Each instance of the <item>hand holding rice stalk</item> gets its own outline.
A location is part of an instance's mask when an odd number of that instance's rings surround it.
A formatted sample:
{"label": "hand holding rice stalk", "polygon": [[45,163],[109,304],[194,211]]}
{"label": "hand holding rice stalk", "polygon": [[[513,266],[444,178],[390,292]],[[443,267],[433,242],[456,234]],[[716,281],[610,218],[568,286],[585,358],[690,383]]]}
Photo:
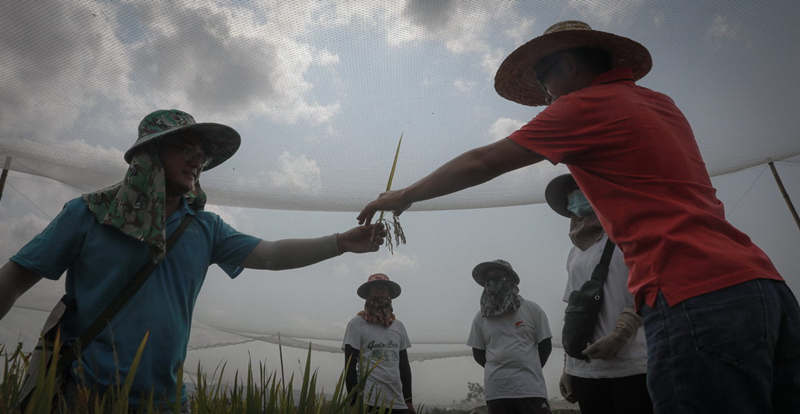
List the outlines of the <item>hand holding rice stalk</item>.
{"label": "hand holding rice stalk", "polygon": [[[393,214],[392,221],[391,223],[387,220],[383,218],[384,211],[381,211],[377,222],[383,224],[387,230],[390,229],[394,235],[395,240],[393,244],[391,235],[386,238],[386,246],[393,255],[394,244],[406,244],[406,238],[397,216],[398,215]],[[402,132],[399,139],[389,177],[385,192],[391,190],[393,178],[396,168],[399,152],[403,136]]]}

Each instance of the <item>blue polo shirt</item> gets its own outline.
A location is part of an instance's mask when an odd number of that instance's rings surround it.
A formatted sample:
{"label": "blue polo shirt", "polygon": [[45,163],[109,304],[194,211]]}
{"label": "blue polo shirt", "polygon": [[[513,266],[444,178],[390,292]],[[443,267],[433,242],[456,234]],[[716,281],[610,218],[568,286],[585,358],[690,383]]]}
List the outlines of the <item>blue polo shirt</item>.
{"label": "blue polo shirt", "polygon": [[[167,236],[174,232],[186,214],[195,215],[194,220],[140,289],[89,346],[84,346],[80,376],[87,382],[105,391],[108,385],[116,383],[115,373],[119,372],[120,381],[124,381],[139,344],[147,331],[151,333],[136,373],[131,392],[131,404],[153,391],[155,399],[174,401],[176,393],[176,374],[185,359],[194,305],[209,266],[216,263],[233,279],[243,270],[242,263],[261,239],[237,232],[214,213],[192,210],[184,200],[181,207],[166,220]],[[77,198],[68,202],[48,227],[22,248],[11,260],[45,278],[57,280],[66,269],[66,294],[72,304],[63,318],[62,337],[68,339],[79,337],[127,284],[149,258],[147,246],[112,227],[99,224],[82,199]]]}

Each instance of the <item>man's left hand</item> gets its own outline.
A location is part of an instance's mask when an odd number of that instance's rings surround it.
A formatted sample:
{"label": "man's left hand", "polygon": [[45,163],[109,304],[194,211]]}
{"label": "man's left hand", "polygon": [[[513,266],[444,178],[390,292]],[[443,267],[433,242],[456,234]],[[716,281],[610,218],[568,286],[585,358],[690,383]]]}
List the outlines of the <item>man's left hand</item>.
{"label": "man's left hand", "polygon": [[631,308],[624,308],[617,319],[615,328],[612,332],[589,345],[582,353],[590,358],[607,359],[614,358],[620,350],[636,333],[641,324],[641,317]]}
{"label": "man's left hand", "polygon": [[386,234],[386,229],[381,223],[367,225],[355,227],[343,233],[338,234],[337,242],[341,253],[347,252],[360,253],[377,251],[384,241]]}
{"label": "man's left hand", "polygon": [[416,414],[416,412],[413,403],[410,401],[406,401],[407,409],[409,414]]}
{"label": "man's left hand", "polygon": [[602,337],[593,343],[587,346],[587,348],[581,352],[591,359],[611,359],[615,357],[619,351],[626,343],[628,339],[612,333],[603,337]]}

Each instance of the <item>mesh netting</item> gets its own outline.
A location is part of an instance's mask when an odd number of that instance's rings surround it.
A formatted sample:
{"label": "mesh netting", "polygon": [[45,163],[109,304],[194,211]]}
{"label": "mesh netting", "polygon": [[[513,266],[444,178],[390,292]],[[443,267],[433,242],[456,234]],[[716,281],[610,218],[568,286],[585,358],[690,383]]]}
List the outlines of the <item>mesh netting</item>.
{"label": "mesh netting", "polygon": [[[242,133],[242,148],[232,159],[201,177],[211,204],[235,208],[221,211],[246,229],[276,213],[251,213],[237,208],[333,211],[357,211],[384,188],[398,136],[405,134],[394,187],[406,186],[464,150],[502,139],[540,111],[503,100],[491,88],[495,70],[507,54],[557,20],[579,18],[596,28],[640,40],[653,54],[654,68],[639,84],[670,94],[689,119],[711,175],[718,176],[800,154],[794,101],[800,90],[795,71],[800,63],[798,9],[792,2],[709,1],[681,5],[632,1],[447,1],[280,1],[66,2],[62,1],[0,2],[0,161],[10,157],[11,171],[51,178],[71,187],[55,191],[72,196],[118,182],[126,168],[121,154],[135,141],[137,121],[156,108],[178,107],[193,114],[197,120],[227,123]],[[565,242],[545,251],[548,240],[564,240],[563,224],[542,209],[539,221],[528,221],[529,213],[509,214],[516,220],[511,230],[485,230],[489,224],[504,220],[503,213],[465,213],[461,216],[437,216],[446,225],[460,227],[445,244],[423,244],[420,239],[442,237],[434,220],[404,223],[411,244],[391,261],[345,262],[349,276],[340,280],[349,294],[362,275],[388,263],[394,274],[412,284],[422,271],[426,250],[437,250],[436,263],[426,263],[423,270],[449,281],[448,272],[464,275],[477,260],[517,254],[519,266],[551,273],[525,291],[531,297],[557,298],[543,306],[550,314],[559,315]],[[546,182],[566,169],[541,163],[455,195],[414,205],[415,210],[469,209],[542,203]],[[225,299],[201,303],[190,349],[198,350],[253,341],[275,342],[285,315],[274,312],[258,324],[236,312],[218,317],[219,310],[235,307],[236,295],[254,287],[238,285]],[[8,341],[21,334],[33,337],[44,309],[58,297],[58,288],[47,288],[51,293],[21,302],[18,315],[4,319],[2,333]],[[329,326],[295,324],[282,343],[302,347],[316,338],[325,341],[340,339],[341,327],[323,318]],[[462,343],[464,326],[442,323],[422,331],[410,324],[412,336],[432,344]],[[540,250],[493,250],[501,240],[535,222],[543,239],[526,239]],[[28,220],[39,230],[56,211],[38,214],[29,203],[3,210],[2,220]],[[474,311],[474,306],[454,305],[465,297],[438,292],[416,299],[464,315]],[[316,313],[350,315],[342,301],[326,304],[323,311],[293,308],[293,312],[313,321]],[[418,359],[464,355],[464,348],[416,353]],[[323,220],[281,216],[285,222],[307,221],[312,235]],[[271,286],[276,303],[303,287],[293,285],[294,291]],[[64,197],[32,197],[39,204],[61,206]],[[729,191],[737,197],[751,185],[749,181]],[[315,350],[338,351],[337,345],[319,343]],[[308,269],[308,281],[329,277]],[[353,214],[331,221],[353,224]],[[407,290],[415,293],[431,287],[420,284]],[[52,186],[26,186],[48,193]]]}

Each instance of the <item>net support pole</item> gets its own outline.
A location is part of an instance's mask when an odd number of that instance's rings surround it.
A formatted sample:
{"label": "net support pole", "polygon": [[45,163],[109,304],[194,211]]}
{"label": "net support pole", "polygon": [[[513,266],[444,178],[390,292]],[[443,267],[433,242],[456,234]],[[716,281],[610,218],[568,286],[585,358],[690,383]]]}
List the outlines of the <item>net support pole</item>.
{"label": "net support pole", "polygon": [[0,201],[2,198],[2,196],[9,169],[10,168],[11,158],[10,156],[7,156],[3,167],[2,173],[0,176]]}
{"label": "net support pole", "polygon": [[800,230],[800,218],[786,190],[775,166],[773,161],[769,161],[768,164],[779,189],[785,201],[787,206],[790,211],[799,230]]}

